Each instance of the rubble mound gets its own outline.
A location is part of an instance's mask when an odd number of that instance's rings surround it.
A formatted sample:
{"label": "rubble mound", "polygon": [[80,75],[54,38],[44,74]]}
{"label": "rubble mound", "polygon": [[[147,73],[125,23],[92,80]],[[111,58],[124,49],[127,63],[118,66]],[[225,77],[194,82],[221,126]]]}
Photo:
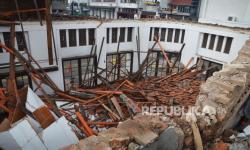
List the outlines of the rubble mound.
{"label": "rubble mound", "polygon": [[197,98],[196,105],[200,107],[204,115],[211,117],[209,119],[219,121],[214,125],[218,128],[216,134],[219,135],[226,129],[233,127],[237,122],[240,116],[238,115],[239,111],[248,98],[250,94],[250,40],[247,40],[245,44],[239,52],[237,57],[232,63],[227,65],[220,71],[213,74],[205,83],[201,85],[200,92]]}

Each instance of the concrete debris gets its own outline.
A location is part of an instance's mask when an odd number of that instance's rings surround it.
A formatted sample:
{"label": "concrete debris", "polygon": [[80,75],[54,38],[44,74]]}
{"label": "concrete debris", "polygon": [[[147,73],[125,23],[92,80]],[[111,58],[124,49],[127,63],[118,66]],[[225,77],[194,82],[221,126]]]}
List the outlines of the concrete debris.
{"label": "concrete debris", "polygon": [[228,144],[227,144],[222,141],[221,141],[217,143],[216,144],[216,148],[214,149],[219,150],[228,150],[229,147]]}
{"label": "concrete debris", "polygon": [[183,131],[179,128],[176,128],[170,127],[164,131],[160,136],[157,141],[149,145],[142,150],[181,150],[183,146],[184,139],[184,135]]}
{"label": "concrete debris", "polygon": [[127,132],[128,136],[132,137],[138,143],[142,145],[146,145],[154,141],[158,136],[158,135],[149,129],[144,127],[144,125],[140,124],[136,121],[132,120],[128,120],[118,125],[118,129],[125,130]]}
{"label": "concrete debris", "polygon": [[244,133],[248,136],[250,135],[250,125],[249,125],[243,129]]}
{"label": "concrete debris", "polygon": [[[201,85],[200,94],[197,99],[196,105],[201,107],[204,113],[209,116],[209,120],[214,120],[213,124],[208,122],[208,125],[212,125],[219,121],[221,125],[217,126],[218,130],[217,130],[216,134],[219,135],[226,129],[230,128],[237,124],[240,116],[238,113],[241,108],[246,101],[250,94],[249,86],[250,84],[250,48],[248,44],[250,40],[248,40],[243,48],[239,52],[238,56],[232,63],[225,66],[221,71],[214,73],[212,77],[208,78],[207,82]],[[216,110],[216,115],[214,114],[214,110]]]}
{"label": "concrete debris", "polygon": [[136,150],[140,149],[140,145],[137,144],[133,142],[131,142],[128,146],[128,150]]}
{"label": "concrete debris", "polygon": [[[159,129],[152,129],[155,127],[155,128],[159,128],[159,126],[151,126],[149,124],[145,124],[146,120],[152,116],[145,116],[144,121],[142,117],[143,116],[135,116],[133,121],[130,119],[123,122],[119,124],[117,128],[111,128],[105,131],[99,133],[98,136],[91,136],[82,140],[75,146],[70,146],[64,147],[70,150],[71,148],[74,149],[77,147],[83,147],[87,149],[94,149],[100,145],[100,144],[104,146],[108,149],[110,148],[116,150],[125,150],[129,148],[134,150],[146,145],[147,145],[153,142],[157,139],[158,135],[156,132],[159,132]],[[162,124],[166,123],[165,122],[158,119],[154,119],[156,120],[151,122]],[[167,129],[166,125],[164,129],[162,126],[160,131]]]}
{"label": "concrete debris", "polygon": [[70,144],[74,144],[78,143],[78,139],[75,134],[72,130],[64,116],[60,118],[54,117],[50,111],[46,107],[46,106],[38,96],[29,88],[28,88],[25,95],[27,95],[26,99],[26,108],[34,113],[36,120],[27,116],[10,125],[9,121],[6,120],[1,124],[2,132],[0,132],[0,147],[4,149],[39,149],[43,150],[48,149],[58,149],[65,146]]}
{"label": "concrete debris", "polygon": [[144,125],[147,129],[148,128],[154,132],[154,133],[159,134],[163,132],[168,126],[168,124],[170,120],[168,117],[160,116],[159,115],[157,116],[143,115],[139,114],[137,115],[133,118],[136,122],[140,122],[139,123]]}
{"label": "concrete debris", "polygon": [[[111,83],[109,82],[108,77],[104,78],[101,74],[108,71],[106,69],[94,73],[94,77],[84,80],[79,87],[73,85],[70,90],[66,92],[61,90],[50,78],[47,74],[35,60],[28,51],[24,51],[29,56],[29,60],[25,57],[17,50],[0,43],[1,48],[3,48],[19,61],[37,87],[34,91],[27,87],[16,90],[15,72],[14,67],[10,70],[9,88],[0,90],[0,109],[7,114],[0,124],[0,147],[6,149],[49,149],[53,150],[57,149],[70,150],[127,150],[125,149],[134,150],[138,149],[153,150],[181,150],[182,148],[197,149],[202,150],[204,147],[203,143],[209,141],[214,141],[216,149],[222,150],[227,149],[249,149],[247,144],[250,133],[250,127],[249,125],[243,129],[244,133],[227,137],[228,143],[223,141],[215,142],[215,137],[220,137],[225,130],[231,128],[238,123],[241,118],[241,110],[248,99],[250,94],[250,40],[246,41],[245,46],[239,51],[238,56],[232,63],[227,65],[220,71],[215,73],[204,82],[201,74],[211,69],[202,70],[198,61],[196,65],[189,67],[194,58],[191,58],[187,64],[180,68],[176,68],[176,65],[182,65],[178,62],[185,44],[184,43],[175,61],[171,62],[160,42],[159,38],[155,37],[155,44],[158,44],[166,62],[166,76],[162,77],[146,78],[143,77],[144,71],[149,66],[147,58],[139,66],[138,71],[121,80]],[[198,106],[198,111],[201,115],[191,112],[183,114],[182,111],[178,116],[173,112],[166,114],[166,109],[158,106],[182,106],[181,111],[185,110],[194,105]],[[45,92],[43,84],[52,89],[53,94]],[[92,84],[97,81],[103,83],[97,87],[93,88]],[[150,107],[146,113],[141,110],[142,106]],[[113,69],[120,67],[116,60]],[[35,93],[38,89],[41,93],[40,97]],[[146,57],[148,58],[151,51],[150,49]],[[92,72],[88,68],[86,72]],[[16,62],[11,60],[12,65]],[[86,84],[90,85],[88,90]],[[90,55],[92,55],[93,45]],[[53,61],[52,56],[49,61]],[[249,113],[245,110],[245,114]],[[243,141],[236,141],[239,139]]]}
{"label": "concrete debris", "polygon": [[229,146],[228,150],[249,150],[249,147],[247,145],[240,143],[232,143],[234,144],[229,144]]}

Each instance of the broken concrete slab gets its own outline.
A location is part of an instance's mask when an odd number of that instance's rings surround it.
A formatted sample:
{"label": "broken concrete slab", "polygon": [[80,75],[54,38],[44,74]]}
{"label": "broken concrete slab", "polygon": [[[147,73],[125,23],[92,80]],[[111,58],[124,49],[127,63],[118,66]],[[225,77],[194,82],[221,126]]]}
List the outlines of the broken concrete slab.
{"label": "broken concrete slab", "polygon": [[41,141],[37,134],[32,127],[26,117],[25,119],[20,120],[17,122],[8,130],[0,133],[0,147],[4,149],[13,149],[17,150],[26,149],[30,149],[45,150],[47,149],[43,143]]}
{"label": "broken concrete slab", "polygon": [[133,137],[137,143],[142,144],[140,145],[145,145],[150,143],[154,141],[154,140],[159,136],[147,128],[143,125],[138,123],[137,121],[133,120],[128,120],[123,122],[118,125],[118,129],[123,130],[125,130],[127,132],[128,136]]}
{"label": "broken concrete slab", "polygon": [[157,141],[149,145],[142,149],[145,150],[181,150],[183,146],[184,139],[184,135],[183,131],[179,128],[176,128],[170,127],[164,131],[160,136]]}
{"label": "broken concrete slab", "polygon": [[158,134],[162,133],[168,126],[169,118],[167,118],[163,116],[157,115],[158,116],[147,115],[137,114],[133,119],[141,124],[142,124],[147,128],[148,128],[155,133]]}
{"label": "broken concrete slab", "polygon": [[200,95],[197,99],[197,106],[201,106],[201,110],[206,106],[205,103],[214,102],[216,108],[220,108],[226,110],[224,115],[216,115],[221,117],[216,120],[221,121],[217,127],[219,129],[215,131],[217,135],[221,134],[224,130],[230,128],[237,123],[240,117],[239,111],[245,103],[248,98],[250,94],[250,59],[249,55],[250,49],[249,43],[249,39],[244,47],[240,51],[238,56],[231,64],[227,64],[222,70],[218,72],[213,74],[213,76],[208,79],[206,83],[201,86]]}
{"label": "broken concrete slab", "polygon": [[65,146],[72,144],[76,144],[78,143],[78,139],[75,134],[72,130],[71,128],[68,124],[69,122],[64,118],[66,117],[61,117],[41,132],[38,134],[42,141],[48,149],[58,149]]}
{"label": "broken concrete slab", "polygon": [[128,150],[137,150],[141,147],[139,145],[133,142],[131,142],[128,146]]}
{"label": "broken concrete slab", "polygon": [[80,140],[78,144],[76,145],[82,149],[80,150],[97,150],[101,149],[106,150],[110,150],[112,149],[106,141],[107,140],[103,139],[103,137],[92,135],[94,136],[91,136],[82,140]]}
{"label": "broken concrete slab", "polygon": [[243,130],[246,135],[250,135],[250,125],[248,125],[248,126],[243,129]]}
{"label": "broken concrete slab", "polygon": [[109,144],[112,149],[113,150],[126,150],[131,140],[129,137],[122,137],[118,138],[113,138],[113,139],[109,141]]}

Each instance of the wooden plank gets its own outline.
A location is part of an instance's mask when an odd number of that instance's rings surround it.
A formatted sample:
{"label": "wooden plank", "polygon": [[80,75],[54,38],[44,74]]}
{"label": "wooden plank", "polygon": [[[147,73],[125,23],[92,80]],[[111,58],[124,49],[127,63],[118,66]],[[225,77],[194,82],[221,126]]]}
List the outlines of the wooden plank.
{"label": "wooden plank", "polygon": [[[104,108],[116,118],[119,120],[122,119],[120,117],[109,108],[104,104],[103,103],[101,104],[103,107]],[[101,103],[101,102],[100,101],[100,103]]]}
{"label": "wooden plank", "polygon": [[112,96],[111,101],[114,105],[118,113],[121,118],[124,118],[124,115],[122,111],[121,107],[118,102],[116,98],[117,97],[113,97]]}
{"label": "wooden plank", "polygon": [[52,20],[50,15],[51,1],[52,0],[45,0],[46,11],[44,12],[46,12],[45,15],[46,24],[47,34],[47,39],[48,55],[49,65],[53,65],[53,57],[52,42]]}
{"label": "wooden plank", "polygon": [[198,126],[197,125],[194,121],[191,121],[191,127],[193,131],[194,139],[196,150],[203,150],[203,146],[201,137]]}
{"label": "wooden plank", "polygon": [[121,94],[120,97],[127,105],[128,107],[132,109],[134,113],[142,112],[141,111],[141,110],[135,102],[129,98],[124,94]]}
{"label": "wooden plank", "polygon": [[39,108],[33,112],[33,114],[36,119],[40,124],[43,129],[47,128],[50,124],[52,124],[55,120],[54,116],[53,116],[48,107],[44,106],[43,106]]}
{"label": "wooden plank", "polygon": [[167,55],[165,52],[165,51],[159,40],[160,39],[156,39],[161,51],[162,51],[165,61],[166,60],[169,67],[172,67],[172,64]]}
{"label": "wooden plank", "polygon": [[18,13],[27,13],[39,11],[46,11],[46,8],[39,8],[37,9],[27,9],[16,11],[9,11],[1,12],[0,16],[9,16],[16,15]]}
{"label": "wooden plank", "polygon": [[81,123],[83,126],[83,127],[85,130],[87,134],[87,136],[90,136],[94,135],[94,131],[89,127],[87,122],[85,121],[80,112],[76,112],[76,115],[78,119]]}

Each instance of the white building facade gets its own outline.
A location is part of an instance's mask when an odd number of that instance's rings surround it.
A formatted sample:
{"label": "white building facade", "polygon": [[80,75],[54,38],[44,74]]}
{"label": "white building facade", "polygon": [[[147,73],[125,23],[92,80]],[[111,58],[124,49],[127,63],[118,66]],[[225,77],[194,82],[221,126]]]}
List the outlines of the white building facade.
{"label": "white building facade", "polygon": [[[40,26],[38,22],[24,22],[24,27],[28,48],[30,52],[40,65],[44,68],[55,83],[63,90],[68,90],[71,82],[81,85],[84,80],[93,76],[93,72],[101,72],[103,68],[109,70],[110,65],[112,66],[117,56],[125,63],[119,72],[119,76],[110,76],[107,78],[111,81],[118,79],[126,74],[130,74],[138,70],[138,59],[140,63],[145,59],[148,51],[154,43],[154,37],[158,35],[161,43],[169,55],[179,52],[183,44],[186,43],[181,56],[181,63],[187,64],[191,58],[194,58],[191,65],[195,64],[199,58],[222,65],[229,63],[236,57],[238,52],[250,35],[248,30],[237,30],[216,26],[188,23],[168,21],[156,21],[122,20],[116,20],[104,22],[92,20],[72,20],[68,21],[53,21],[53,27],[55,40],[54,59],[54,65],[49,65],[48,60],[46,26]],[[9,55],[4,49],[0,49],[0,86],[5,88],[7,83]],[[152,66],[151,70],[147,70],[146,74],[150,77],[161,74],[154,69],[160,66],[162,57],[158,56],[160,52],[158,44],[154,47],[155,57],[159,61]],[[17,82],[24,83],[29,83],[34,86],[27,76],[22,71],[22,67],[17,67]],[[9,27],[0,27],[0,40],[7,45],[8,41]],[[19,49],[22,45],[20,37],[16,36],[16,48]],[[20,26],[16,25],[16,32],[21,31]],[[85,72],[88,65],[93,71]],[[98,68],[93,68],[97,62],[99,59]],[[106,76],[110,73],[103,73],[102,76]],[[138,57],[138,49],[140,52],[140,60]],[[117,54],[118,45],[119,49]]]}
{"label": "white building facade", "polygon": [[[90,9],[90,16],[94,16],[98,18],[107,19],[116,19],[126,14],[129,14],[128,18],[134,18],[134,14],[136,14],[138,10],[138,5],[139,5],[136,0],[89,0],[88,5]],[[125,15],[124,17],[126,17]]]}
{"label": "white building facade", "polygon": [[199,22],[204,23],[208,23],[222,25],[233,27],[237,27],[248,28],[250,27],[250,1],[248,0],[202,0],[201,3],[200,11]]}

